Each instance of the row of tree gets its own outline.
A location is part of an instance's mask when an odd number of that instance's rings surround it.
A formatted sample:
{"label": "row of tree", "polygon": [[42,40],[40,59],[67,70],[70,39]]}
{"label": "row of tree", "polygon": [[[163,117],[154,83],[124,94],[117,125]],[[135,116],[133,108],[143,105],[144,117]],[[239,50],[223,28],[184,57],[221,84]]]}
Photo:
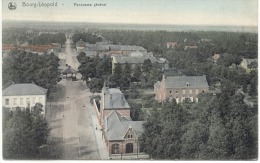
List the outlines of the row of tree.
{"label": "row of tree", "polygon": [[80,65],[78,68],[79,73],[83,74],[82,75],[82,79],[86,81],[86,83],[90,89],[91,92],[98,92],[102,89],[104,82],[110,74],[111,74],[112,70],[111,58],[106,56],[102,57],[104,58],[97,57],[93,57],[93,58],[86,56],[86,53],[82,52],[77,57],[78,62],[79,60]]}
{"label": "row of tree", "polygon": [[[127,30],[129,31],[121,30],[102,30],[101,32],[104,37],[116,44],[135,45],[143,46],[145,48],[149,51],[151,51],[155,54],[164,54],[167,50],[166,46],[166,42],[177,42],[177,49],[180,51],[184,51],[184,45],[198,45],[198,51],[202,53],[208,57],[214,53],[228,53],[249,58],[257,58],[257,34],[253,33],[224,32],[204,31],[180,32],[158,31],[141,31]],[[204,39],[209,41],[201,41]]]}
{"label": "row of tree", "polygon": [[[6,159],[43,159],[40,153],[40,151],[47,142],[47,140],[50,130],[47,122],[45,118],[41,114],[42,109],[42,105],[37,103],[32,109],[31,113],[28,107],[26,111],[22,111],[18,106],[14,112],[13,112],[8,109],[3,108],[3,157]],[[47,158],[49,156],[43,156]]]}
{"label": "row of tree", "polygon": [[58,69],[59,63],[59,58],[52,53],[53,54],[47,55],[40,55],[36,54],[28,53],[24,51],[14,51],[10,53],[8,57],[3,59],[3,71],[2,69],[3,77],[3,86],[4,88],[13,83],[11,82],[18,83],[30,83],[34,82],[35,84],[45,88],[48,89],[52,88],[53,86],[57,84],[57,82],[61,80],[60,74]]}
{"label": "row of tree", "polygon": [[83,52],[77,56],[78,61],[80,62],[79,71],[82,75],[82,79],[86,81],[88,86],[92,92],[99,92],[102,88],[104,81],[106,81],[106,84],[110,87],[119,87],[123,90],[129,90],[130,84],[135,82],[137,85],[141,85],[142,88],[148,88],[146,87],[152,88],[155,82],[161,79],[161,71],[159,65],[150,63],[152,62],[149,59],[145,60],[143,64],[138,64],[133,67],[129,63],[125,63],[124,66],[117,63],[112,71],[112,62],[110,57],[106,56],[102,58],[96,57],[93,58],[85,56],[87,55]]}
{"label": "row of tree", "polygon": [[79,41],[80,39],[85,42],[87,42],[91,44],[95,44],[96,42],[100,42],[102,41],[102,37],[99,37],[90,33],[86,33],[85,32],[81,33],[75,33],[72,37],[73,42],[75,43]]}
{"label": "row of tree", "polygon": [[66,37],[65,33],[59,33],[61,32],[53,34],[49,33],[43,33],[39,35],[32,38],[33,39],[28,40],[29,43],[35,45],[44,45],[54,43],[60,43],[58,44],[63,45],[66,41]]}
{"label": "row of tree", "polygon": [[161,79],[161,69],[158,64],[152,64],[150,59],[146,59],[143,64],[136,64],[133,68],[132,65],[126,62],[123,66],[119,64],[115,64],[115,65],[112,76],[111,77],[108,84],[112,87],[119,87],[123,90],[128,90],[131,84],[131,83],[135,83],[143,88],[152,88],[155,82],[156,82]]}
{"label": "row of tree", "polygon": [[161,111],[154,111],[147,121],[144,126],[145,129],[140,139],[140,146],[141,150],[149,154],[151,158],[158,159],[167,159],[190,160],[198,159],[201,160],[227,160],[242,159],[246,160],[251,159],[257,159],[258,150],[257,145],[257,139],[258,135],[257,130],[257,106],[252,108],[247,106],[243,101],[244,96],[235,91],[235,87],[228,81],[222,89],[222,93],[216,96],[205,94],[200,96],[200,103],[194,105],[188,102],[181,104],[176,104],[176,101],[163,103]]}

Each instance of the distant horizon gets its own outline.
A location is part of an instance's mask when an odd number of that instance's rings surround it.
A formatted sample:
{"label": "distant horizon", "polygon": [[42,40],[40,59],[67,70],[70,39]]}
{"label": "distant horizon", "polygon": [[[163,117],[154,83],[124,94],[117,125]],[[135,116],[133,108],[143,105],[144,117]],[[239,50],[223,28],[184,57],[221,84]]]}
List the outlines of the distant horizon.
{"label": "distant horizon", "polygon": [[233,25],[227,24],[227,25],[205,24],[165,24],[147,23],[138,23],[128,22],[130,23],[124,22],[92,22],[84,21],[86,22],[78,21],[54,21],[36,20],[22,20],[8,19],[4,19],[6,20],[2,20],[2,22],[30,22],[47,23],[77,23],[82,24],[86,23],[93,24],[112,24],[129,25],[154,25],[167,26],[171,25],[176,26],[205,26],[222,27],[258,27],[258,25]]}

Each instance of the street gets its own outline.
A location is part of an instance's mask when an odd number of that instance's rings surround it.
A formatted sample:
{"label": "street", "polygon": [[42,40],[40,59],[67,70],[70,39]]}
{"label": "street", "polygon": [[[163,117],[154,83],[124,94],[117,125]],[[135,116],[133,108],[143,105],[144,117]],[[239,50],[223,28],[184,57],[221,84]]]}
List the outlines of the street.
{"label": "street", "polygon": [[[100,156],[95,135],[94,126],[92,123],[92,115],[89,113],[91,108],[89,106],[89,96],[86,90],[86,86],[81,80],[75,81],[68,80],[63,78],[58,84],[55,91],[51,92],[49,100],[47,104],[46,115],[49,124],[52,129],[50,134],[50,138],[56,139],[58,138],[63,140],[61,144],[62,148],[62,155],[58,158],[67,160],[84,159],[92,160],[95,159],[100,159]],[[75,49],[71,49],[70,40],[67,38],[65,51],[66,59],[66,64],[70,65],[73,69],[77,70],[79,64],[76,57],[77,55]],[[77,73],[77,78],[80,79],[81,75]]]}

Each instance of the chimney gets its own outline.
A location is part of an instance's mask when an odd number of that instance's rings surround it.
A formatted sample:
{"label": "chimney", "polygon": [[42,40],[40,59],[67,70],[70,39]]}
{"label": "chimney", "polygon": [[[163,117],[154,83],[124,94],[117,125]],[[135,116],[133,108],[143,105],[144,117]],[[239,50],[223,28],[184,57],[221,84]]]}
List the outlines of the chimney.
{"label": "chimney", "polygon": [[121,98],[122,106],[124,106],[125,102],[123,94],[122,93]]}
{"label": "chimney", "polygon": [[111,107],[113,107],[112,94],[110,94],[110,103]]}

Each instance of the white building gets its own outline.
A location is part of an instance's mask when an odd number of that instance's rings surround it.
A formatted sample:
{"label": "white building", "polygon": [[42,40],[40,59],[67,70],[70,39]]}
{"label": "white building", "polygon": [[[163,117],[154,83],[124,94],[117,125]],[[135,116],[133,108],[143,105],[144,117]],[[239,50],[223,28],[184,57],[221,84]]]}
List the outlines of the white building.
{"label": "white building", "polygon": [[45,114],[46,99],[47,89],[45,89],[34,84],[30,83],[25,83],[23,84],[13,84],[3,90],[2,106],[8,108],[12,109],[10,110],[15,110],[16,107],[20,107],[23,110],[29,107],[30,109],[35,106],[36,103],[41,103],[43,106],[43,110],[42,114]]}

